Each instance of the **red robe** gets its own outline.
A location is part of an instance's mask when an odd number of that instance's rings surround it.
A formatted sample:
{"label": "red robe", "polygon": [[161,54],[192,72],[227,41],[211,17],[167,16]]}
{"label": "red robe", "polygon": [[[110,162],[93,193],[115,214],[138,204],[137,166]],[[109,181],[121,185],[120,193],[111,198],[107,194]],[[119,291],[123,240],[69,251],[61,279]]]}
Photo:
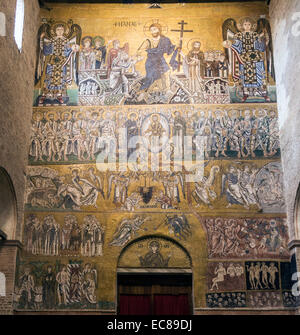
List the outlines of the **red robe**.
{"label": "red robe", "polygon": [[111,48],[108,53],[107,61],[108,75],[110,74],[111,70],[112,63],[114,59],[118,56],[119,51],[123,51],[127,53],[128,55],[129,51],[129,44],[127,43],[126,42],[122,48],[115,49],[117,48]]}

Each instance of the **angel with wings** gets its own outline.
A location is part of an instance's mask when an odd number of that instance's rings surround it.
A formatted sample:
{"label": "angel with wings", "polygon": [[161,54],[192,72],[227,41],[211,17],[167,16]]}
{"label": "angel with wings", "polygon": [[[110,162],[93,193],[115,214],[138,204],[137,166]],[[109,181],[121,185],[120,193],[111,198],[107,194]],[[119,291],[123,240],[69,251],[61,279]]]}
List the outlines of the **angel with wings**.
{"label": "angel with wings", "polygon": [[40,82],[41,88],[41,95],[38,100],[38,105],[43,105],[45,101],[51,104],[52,102],[63,104],[67,101],[67,85],[71,85],[77,81],[78,54],[81,35],[81,29],[78,25],[70,23],[71,27],[63,22],[58,22],[54,24],[44,23],[40,28],[38,36],[39,36],[39,46],[37,62],[36,79],[36,84]]}
{"label": "angel with wings", "polygon": [[224,22],[223,27],[223,45],[227,50],[230,66],[230,72],[234,81],[240,88],[242,92],[242,102],[244,102],[250,97],[263,97],[267,103],[269,100],[267,86],[270,76],[275,80],[272,49],[271,32],[269,22],[265,19],[261,18],[256,22],[251,18],[247,17],[240,20],[238,25],[234,19],[229,19]]}
{"label": "angel with wings", "polygon": [[150,217],[134,216],[136,217],[130,218],[124,218],[119,225],[115,232],[112,241],[108,244],[111,246],[123,246],[135,236],[137,235],[139,230],[142,230],[147,231],[147,228],[142,228],[142,226],[145,222],[150,220]]}
{"label": "angel with wings", "polygon": [[[212,201],[216,200],[217,196],[216,192],[212,189],[215,181],[216,177],[220,170],[219,166],[212,166],[209,175],[205,176],[204,175],[200,168],[196,173],[196,177],[195,188],[193,192],[192,191],[192,196],[195,200],[197,203],[196,207],[198,207],[203,203],[209,207],[209,208],[213,210]],[[205,167],[209,164],[205,162],[204,167]]]}
{"label": "angel with wings", "polygon": [[117,204],[121,204],[124,205],[126,200],[128,196],[128,189],[130,182],[130,177],[127,176],[119,172],[120,173],[110,175],[108,179],[108,188],[107,199],[109,199],[112,193],[114,187],[113,203]]}
{"label": "angel with wings", "polygon": [[170,174],[168,174],[162,177],[162,182],[165,192],[165,196],[166,196],[171,200],[172,206],[172,207],[176,208],[179,203],[181,202],[179,189],[181,189],[182,195],[183,193],[184,198],[186,198],[185,193],[185,188],[184,177],[182,173],[180,172],[173,172]]}

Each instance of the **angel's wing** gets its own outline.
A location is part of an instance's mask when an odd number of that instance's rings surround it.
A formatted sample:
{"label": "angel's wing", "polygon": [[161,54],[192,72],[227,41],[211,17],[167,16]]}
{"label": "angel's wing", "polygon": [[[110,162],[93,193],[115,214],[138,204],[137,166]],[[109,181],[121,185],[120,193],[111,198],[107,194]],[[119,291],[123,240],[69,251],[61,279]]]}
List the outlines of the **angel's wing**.
{"label": "angel's wing", "polygon": [[[237,27],[237,24],[235,20],[231,18],[225,20],[222,26],[223,40],[224,41],[228,40],[233,41],[234,39],[235,34],[239,31]],[[230,65],[229,70],[229,74],[232,74],[232,70],[233,58],[232,52],[230,48],[229,49],[225,48],[225,53],[229,62]]]}
{"label": "angel's wing", "polygon": [[275,70],[274,66],[273,49],[272,37],[271,32],[271,28],[269,23],[267,19],[262,18],[257,21],[257,30],[258,34],[263,34],[264,36],[264,40],[266,48],[266,69],[268,81],[270,76],[275,80]]}
{"label": "angel's wing", "polygon": [[97,270],[94,268],[92,271],[93,277],[96,287],[97,288],[98,281],[97,280]]}
{"label": "angel's wing", "polygon": [[205,182],[206,179],[205,174],[205,170],[206,166],[210,163],[209,161],[198,164],[193,170],[195,171],[194,173],[195,181],[197,181],[197,183],[201,183]]}
{"label": "angel's wing", "polygon": [[111,194],[112,188],[113,180],[115,176],[114,175],[110,175],[108,179],[108,190],[107,199],[109,199]]}
{"label": "angel's wing", "polygon": [[69,40],[70,40],[74,37],[76,37],[76,44],[78,44],[79,46],[81,39],[82,31],[80,26],[76,24],[73,24],[72,21],[69,21],[69,24],[71,24],[70,30],[68,35],[67,38]]}
{"label": "angel's wing", "polygon": [[222,189],[221,194],[222,196],[225,192],[225,186],[227,179],[227,175],[223,174],[222,179]]}
{"label": "angel's wing", "polygon": [[103,190],[103,178],[100,176],[96,176],[98,190],[101,194],[104,200],[104,198],[105,198]]}
{"label": "angel's wing", "polygon": [[[76,24],[73,24],[72,21],[68,21],[71,25],[69,33],[67,37],[70,42],[70,44],[75,44],[80,45],[81,38],[82,34],[82,30],[80,26]],[[74,78],[77,85],[78,85],[79,81],[78,79],[79,59],[79,55],[78,51],[75,55],[75,59],[73,65],[72,63],[73,67]]]}
{"label": "angel's wing", "polygon": [[179,172],[177,175],[177,177],[179,180],[181,188],[184,198],[185,200],[186,196],[185,193],[185,188],[184,179],[182,173]]}
{"label": "angel's wing", "polygon": [[226,20],[225,20],[222,26],[223,38],[224,41],[228,39],[233,39],[235,34],[239,31],[237,27],[237,24],[235,20],[231,18],[230,18]]}
{"label": "angel's wing", "polygon": [[45,62],[45,56],[43,52],[43,38],[40,36],[44,33],[47,38],[50,38],[50,25],[47,23],[43,23],[40,27],[38,31],[37,38],[37,42],[36,61],[35,82],[35,85],[39,82],[42,76],[44,68]]}
{"label": "angel's wing", "polygon": [[125,220],[122,220],[118,227],[116,228],[113,236],[113,240],[117,240],[119,239],[121,234],[122,234],[122,231],[126,225],[127,227],[127,228],[132,225],[132,220],[127,219],[123,219]]}

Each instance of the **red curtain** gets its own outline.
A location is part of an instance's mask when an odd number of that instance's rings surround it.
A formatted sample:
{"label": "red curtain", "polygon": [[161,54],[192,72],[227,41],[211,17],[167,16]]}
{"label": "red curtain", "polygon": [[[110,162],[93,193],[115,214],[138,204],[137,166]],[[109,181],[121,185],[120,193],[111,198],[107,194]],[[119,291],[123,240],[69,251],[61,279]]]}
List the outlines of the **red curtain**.
{"label": "red curtain", "polygon": [[125,295],[121,294],[120,297],[119,304],[120,308],[119,313],[121,315],[151,315],[151,295]]}
{"label": "red curtain", "polygon": [[154,295],[154,315],[189,315],[190,313],[189,303],[187,294],[181,294],[179,295]]}

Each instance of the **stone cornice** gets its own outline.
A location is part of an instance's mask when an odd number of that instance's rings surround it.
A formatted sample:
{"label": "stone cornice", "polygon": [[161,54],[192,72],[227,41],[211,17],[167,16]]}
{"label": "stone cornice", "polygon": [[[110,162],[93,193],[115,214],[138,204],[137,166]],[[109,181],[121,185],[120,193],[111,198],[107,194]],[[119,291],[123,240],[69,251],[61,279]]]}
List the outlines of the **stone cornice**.
{"label": "stone cornice", "polygon": [[3,247],[16,247],[20,249],[24,248],[23,247],[23,244],[18,240],[0,240],[0,248]]}

